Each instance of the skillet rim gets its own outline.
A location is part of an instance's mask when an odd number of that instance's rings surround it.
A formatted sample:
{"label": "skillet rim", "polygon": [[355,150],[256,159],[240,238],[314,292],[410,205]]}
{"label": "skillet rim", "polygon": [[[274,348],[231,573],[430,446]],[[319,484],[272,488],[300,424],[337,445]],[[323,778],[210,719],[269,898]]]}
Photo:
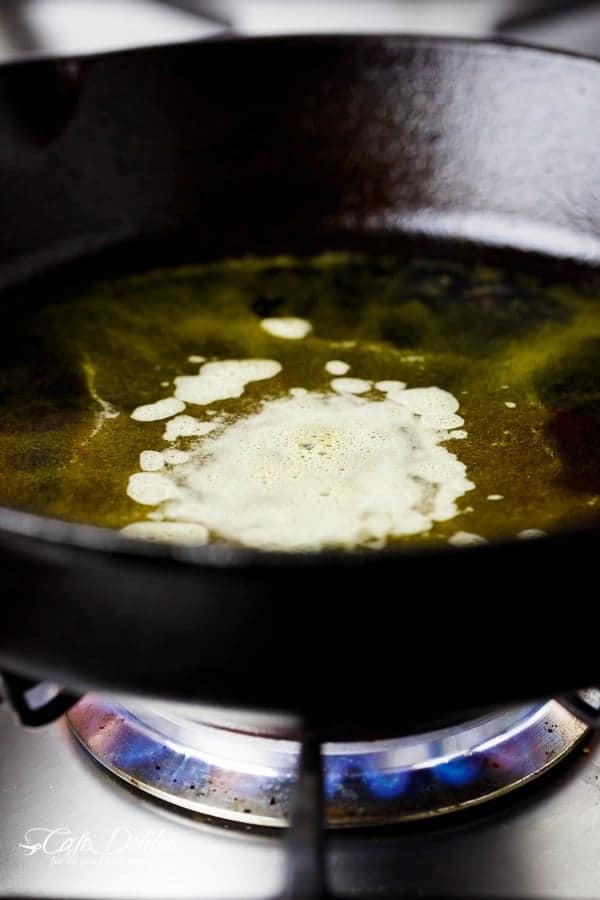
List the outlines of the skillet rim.
{"label": "skillet rim", "polygon": [[378,44],[392,43],[397,46],[416,44],[438,46],[442,45],[466,49],[477,48],[489,51],[511,50],[575,60],[595,66],[600,65],[600,56],[533,43],[501,35],[490,37],[427,34],[418,32],[347,32],[303,32],[305,33],[256,35],[219,34],[196,39],[149,44],[133,47],[86,53],[77,53],[61,55],[31,52],[18,59],[0,60],[0,75],[8,69],[33,66],[37,64],[50,64],[99,62],[108,59],[197,48],[204,45],[281,44],[333,44],[354,43],[366,45],[372,42]]}

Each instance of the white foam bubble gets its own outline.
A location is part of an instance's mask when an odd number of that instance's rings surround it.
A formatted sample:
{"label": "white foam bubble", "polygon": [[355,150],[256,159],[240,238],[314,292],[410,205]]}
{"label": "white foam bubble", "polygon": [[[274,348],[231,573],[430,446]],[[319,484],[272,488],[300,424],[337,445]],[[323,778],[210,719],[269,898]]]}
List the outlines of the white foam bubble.
{"label": "white foam bubble", "polygon": [[516,407],[516,403],[512,401],[506,401],[504,405],[508,408],[511,409],[517,408]]}
{"label": "white foam bubble", "polygon": [[194,376],[180,376],[175,379],[175,396],[177,400],[192,404],[207,405],[217,401],[236,398],[242,395],[248,383],[272,378],[281,371],[281,364],[273,360],[260,359],[218,361],[206,363],[202,366],[199,374]]}
{"label": "white foam bubble", "polygon": [[169,397],[160,400],[154,403],[140,406],[135,409],[131,414],[131,418],[137,421],[144,422],[156,421],[168,418],[182,412],[185,408],[185,404],[180,398]]}
{"label": "white foam bubble", "polygon": [[177,497],[179,492],[175,482],[166,474],[155,472],[140,472],[130,476],[127,489],[127,495],[137,503],[154,506]]}
{"label": "white foam bubble", "polygon": [[161,453],[156,451],[148,450],[142,452],[139,457],[140,467],[143,471],[149,472],[158,471],[163,468],[165,461]]}
{"label": "white foam bubble", "polygon": [[206,361],[206,357],[199,355],[190,355],[187,360],[191,363],[196,364],[200,364],[205,362]]}
{"label": "white foam bubble", "polygon": [[271,335],[282,339],[293,340],[303,339],[311,332],[312,328],[311,323],[304,319],[293,317],[272,317],[261,320],[261,328]]}
{"label": "white foam bubble", "polygon": [[420,416],[424,425],[431,428],[446,430],[460,428],[464,423],[463,418],[455,414],[459,407],[459,402],[452,394],[437,387],[406,389],[390,395],[392,401],[405,407],[415,414]]}
{"label": "white foam bubble", "polygon": [[338,360],[329,360],[325,365],[325,370],[330,374],[337,376],[345,376],[350,369],[350,365],[344,361]]}
{"label": "white foam bubble", "polygon": [[[266,549],[319,549],[326,547],[381,546],[388,537],[414,534],[428,530],[434,522],[449,519],[457,514],[456,500],[474,486],[467,478],[465,466],[442,443],[450,437],[446,430],[425,426],[421,416],[387,399],[371,400],[353,395],[310,392],[265,401],[257,412],[224,428],[219,434],[198,442],[188,462],[154,478],[166,478],[171,488],[157,483],[133,491],[145,502],[163,492],[155,515],[170,521],[199,523],[223,539]],[[445,416],[450,401],[433,387],[428,415]]]}
{"label": "white foam bubble", "polygon": [[126,525],[120,532],[127,537],[157,542],[170,542],[195,545],[202,545],[207,543],[209,536],[207,529],[202,525],[195,523],[152,521],[142,521]]}
{"label": "white foam bubble", "polygon": [[486,539],[479,535],[463,531],[458,531],[447,542],[455,547],[482,545],[487,543]]}
{"label": "white foam bubble", "polygon": [[540,529],[525,529],[517,534],[518,539],[533,539],[543,537],[548,533]]}
{"label": "white foam bubble", "polygon": [[330,383],[333,390],[341,394],[361,394],[371,390],[372,386],[372,382],[358,378],[347,378],[341,377],[339,378],[334,378]]}
{"label": "white foam bubble", "polygon": [[490,501],[499,501],[503,499],[503,495],[497,494],[491,494],[487,496],[487,500]]}
{"label": "white foam bubble", "polygon": [[169,421],[163,434],[163,439],[169,441],[174,441],[182,437],[198,437],[206,435],[215,430],[217,426],[214,422],[210,423],[201,421],[189,415],[179,415]]}

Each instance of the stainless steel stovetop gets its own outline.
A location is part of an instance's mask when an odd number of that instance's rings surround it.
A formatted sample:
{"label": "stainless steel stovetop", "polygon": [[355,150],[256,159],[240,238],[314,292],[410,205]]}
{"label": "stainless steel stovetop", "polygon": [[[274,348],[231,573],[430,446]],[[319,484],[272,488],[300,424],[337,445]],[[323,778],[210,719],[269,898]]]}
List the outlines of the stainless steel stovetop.
{"label": "stainless steel stovetop", "polygon": [[[46,898],[161,898],[205,900],[251,900],[280,896],[285,878],[284,832],[215,823],[154,801],[106,773],[77,743],[64,720],[36,731],[17,726],[7,708],[0,708],[0,897]],[[332,889],[348,896],[398,897],[399,892],[418,897],[590,899],[600,897],[600,744],[584,742],[567,761],[540,781],[468,814],[456,814],[431,822],[371,832],[331,832],[328,837],[328,870]]]}

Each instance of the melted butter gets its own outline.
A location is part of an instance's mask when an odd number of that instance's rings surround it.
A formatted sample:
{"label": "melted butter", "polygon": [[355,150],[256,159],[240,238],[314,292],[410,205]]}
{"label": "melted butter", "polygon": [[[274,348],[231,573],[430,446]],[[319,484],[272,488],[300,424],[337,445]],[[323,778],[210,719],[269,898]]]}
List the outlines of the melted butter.
{"label": "melted butter", "polygon": [[[177,540],[189,526],[192,539],[239,542],[253,540],[246,513],[235,532],[233,487],[225,487],[224,471],[234,475],[233,437],[240,434],[265,450],[252,452],[256,471],[267,465],[271,438],[281,454],[311,458],[318,446],[331,466],[354,467],[367,507],[340,500],[351,511],[350,522],[336,539],[325,527],[306,543],[307,528],[292,537],[283,515],[283,534],[260,522],[260,546],[372,546],[446,542],[462,532],[490,541],[499,536],[536,536],[600,511],[600,291],[593,281],[553,285],[543,276],[438,261],[378,259],[339,254],[309,259],[244,259],[156,272],[91,287],[85,294],[63,298],[40,291],[38,304],[15,304],[1,336],[0,502],[58,517],[116,528],[135,526],[150,537],[163,524]],[[361,435],[371,434],[380,406],[390,423],[400,414],[408,418],[395,440],[398,469],[408,481],[394,496],[408,523],[421,516],[419,530],[398,523],[385,505],[380,511],[360,478]],[[416,454],[426,431],[440,453],[428,475],[437,479],[426,504],[423,498],[427,478],[408,473],[398,462],[402,446]],[[288,424],[299,430],[304,449],[277,443],[271,426],[285,405]],[[291,463],[273,498],[295,497],[294,484],[305,477]],[[306,324],[292,338],[273,334],[261,323],[293,319]],[[316,418],[327,408],[334,419],[315,430],[296,404],[303,400]],[[448,478],[451,518],[436,518]],[[348,378],[362,393],[335,390],[333,380]],[[228,501],[221,510],[210,493],[218,483]],[[212,476],[199,498],[194,472]],[[459,465],[473,488],[459,495]],[[236,487],[236,495],[251,509],[245,487]],[[264,499],[264,482],[246,481]],[[184,518],[188,514],[199,517],[199,507],[208,524]],[[167,506],[177,510],[178,522],[167,519]],[[363,512],[368,525],[362,533],[356,523]],[[347,406],[347,416],[337,415],[338,403]],[[373,454],[381,439],[368,441]],[[328,468],[317,476],[327,482]]]}

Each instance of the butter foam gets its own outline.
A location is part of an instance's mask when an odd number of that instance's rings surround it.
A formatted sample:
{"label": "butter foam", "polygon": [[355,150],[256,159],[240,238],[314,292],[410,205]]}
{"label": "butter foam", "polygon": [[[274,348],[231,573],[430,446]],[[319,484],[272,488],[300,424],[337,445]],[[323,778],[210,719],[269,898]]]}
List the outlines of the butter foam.
{"label": "butter foam", "polygon": [[[129,478],[127,493],[137,503],[153,508],[145,520],[126,527],[124,534],[156,540],[178,540],[204,543],[211,538],[269,550],[320,550],[324,548],[383,547],[388,539],[428,532],[434,523],[451,519],[458,514],[457,500],[474,487],[462,462],[444,445],[449,439],[466,437],[456,397],[437,387],[408,388],[404,381],[348,377],[349,364],[334,358],[325,363],[325,371],[332,377],[326,390],[312,390],[298,384],[283,394],[272,385],[259,404],[245,407],[249,412],[238,418],[218,409],[205,409],[202,416],[181,412],[187,404],[205,407],[244,395],[248,383],[273,380],[282,370],[281,362],[269,359],[234,359],[206,362],[200,357],[188,357],[202,363],[197,374],[176,376],[174,396],[135,410],[133,416],[143,422],[168,417],[162,439],[171,444],[167,449],[142,451],[139,471]],[[312,331],[310,322],[292,317],[264,319],[260,327],[275,337],[300,340]],[[470,543],[478,537],[458,532],[449,543]]]}
{"label": "butter foam", "polygon": [[145,422],[156,421],[169,418],[181,412],[185,409],[185,403],[180,400],[173,397],[169,397],[160,400],[154,403],[137,407],[131,414],[132,419]]}
{"label": "butter foam", "polygon": [[[131,477],[128,494],[139,502],[159,507],[152,516],[170,522],[201,524],[218,538],[258,548],[284,550],[317,550],[327,547],[382,546],[388,538],[414,534],[429,530],[434,522],[450,519],[458,513],[456,501],[473,486],[466,476],[466,468],[442,443],[452,435],[431,423],[448,420],[458,403],[445,391],[424,388],[405,406],[386,397],[368,399],[354,395],[316,392],[295,393],[263,402],[257,412],[223,427],[216,435],[197,441],[188,460],[164,473],[140,473]],[[421,412],[408,408],[417,405]]]}
{"label": "butter foam", "polygon": [[312,326],[310,322],[301,318],[291,317],[273,317],[261,320],[261,328],[272,336],[288,340],[297,340],[305,338],[312,331]]}
{"label": "butter foam", "polygon": [[200,405],[207,405],[220,400],[239,398],[243,394],[246,386],[251,382],[274,378],[281,370],[281,364],[273,360],[259,359],[210,361],[202,366],[198,375],[190,376],[180,376],[175,379],[175,397],[177,401]]}

